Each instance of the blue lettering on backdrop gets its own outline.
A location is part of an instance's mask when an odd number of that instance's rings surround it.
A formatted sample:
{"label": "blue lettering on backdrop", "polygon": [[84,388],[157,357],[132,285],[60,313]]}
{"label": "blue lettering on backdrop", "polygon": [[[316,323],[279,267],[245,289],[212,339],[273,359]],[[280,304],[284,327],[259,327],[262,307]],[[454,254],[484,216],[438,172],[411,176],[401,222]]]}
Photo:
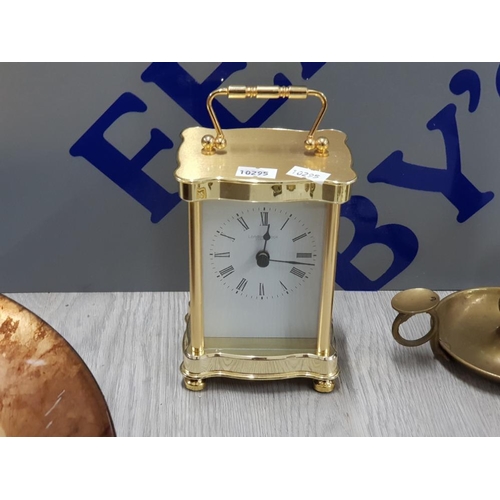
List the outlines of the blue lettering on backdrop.
{"label": "blue lettering on backdrop", "polygon": [[[345,290],[360,290],[375,291],[380,289],[407,268],[411,264],[418,252],[418,240],[415,234],[407,227],[397,224],[388,224],[377,227],[378,215],[375,205],[368,199],[362,196],[352,196],[348,202],[342,205],[341,216],[347,218],[353,222],[355,229],[355,234],[350,244],[343,252],[338,254],[338,265],[336,277],[337,283]],[[355,267],[352,261],[364,247],[377,243],[388,247],[393,253],[393,261],[389,268],[378,278],[374,281],[371,280]]]}
{"label": "blue lettering on backdrop", "polygon": [[469,103],[468,110],[472,113],[476,111],[478,107],[481,93],[481,84],[479,76],[474,70],[464,69],[455,74],[451,79],[449,87],[452,93],[458,96],[468,91],[469,93]]}
{"label": "blue lettering on backdrop", "polygon": [[496,77],[496,82],[495,80],[496,85],[496,89],[498,94],[500,95],[500,64],[497,70]]}
{"label": "blue lettering on backdrop", "polygon": [[304,80],[307,80],[326,64],[327,63],[321,62],[303,62],[301,63],[302,69],[302,73],[301,75]]}
{"label": "blue lettering on backdrop", "polygon": [[151,214],[151,221],[157,223],[170,212],[180,200],[178,193],[170,193],[150,177],[142,170],[145,166],[159,151],[173,148],[173,142],[158,129],[152,129],[150,141],[130,160],[104,138],[104,134],[109,127],[122,116],[131,112],[144,112],[147,108],[146,104],[132,93],[124,93],[111,106],[70,149],[70,154],[75,157],[82,156],[116,184],[147,209]]}
{"label": "blue lettering on backdrop", "polygon": [[[399,187],[430,192],[441,192],[458,210],[457,221],[463,223],[476,213],[494,198],[493,192],[480,192],[464,175],[461,170],[461,162],[460,145],[456,114],[457,107],[453,104],[448,104],[426,123],[429,130],[439,130],[442,135],[445,147],[446,159],[446,169],[440,169],[417,165],[403,161],[403,151],[395,151],[370,172],[367,178],[369,182],[375,183],[380,182]],[[464,70],[456,74],[451,81],[450,88],[455,94],[460,94],[468,90],[470,94],[469,111],[474,112],[479,102],[480,86],[475,78],[471,73]]]}

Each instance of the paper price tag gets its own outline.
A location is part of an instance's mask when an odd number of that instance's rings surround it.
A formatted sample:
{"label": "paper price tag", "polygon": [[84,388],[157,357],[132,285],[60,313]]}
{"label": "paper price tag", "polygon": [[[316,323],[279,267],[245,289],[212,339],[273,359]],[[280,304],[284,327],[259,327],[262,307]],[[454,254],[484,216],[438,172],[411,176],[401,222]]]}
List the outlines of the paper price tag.
{"label": "paper price tag", "polygon": [[331,174],[323,172],[316,171],[306,168],[298,166],[294,166],[292,169],[287,172],[287,176],[288,175],[304,179],[310,180],[318,184],[322,184]]}
{"label": "paper price tag", "polygon": [[236,176],[241,177],[258,177],[262,178],[275,179],[277,174],[277,169],[269,168],[257,168],[253,167],[239,166],[236,172]]}

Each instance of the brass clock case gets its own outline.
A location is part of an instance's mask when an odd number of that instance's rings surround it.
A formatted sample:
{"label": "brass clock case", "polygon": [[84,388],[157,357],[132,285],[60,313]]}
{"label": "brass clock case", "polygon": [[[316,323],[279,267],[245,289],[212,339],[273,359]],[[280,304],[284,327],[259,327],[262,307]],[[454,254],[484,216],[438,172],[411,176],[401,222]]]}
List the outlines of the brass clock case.
{"label": "brass clock case", "polygon": [[[259,202],[316,201],[341,204],[349,200],[351,186],[356,180],[356,175],[352,168],[352,159],[350,151],[346,144],[346,134],[337,130],[318,130],[319,124],[327,109],[327,98],[320,92],[302,87],[263,86],[259,87],[232,86],[211,92],[207,100],[207,109],[214,125],[215,137],[209,134],[214,130],[198,127],[185,129],[181,135],[183,141],[178,152],[178,166],[175,176],[180,185],[180,197],[188,202],[206,200],[233,200]],[[318,98],[322,106],[310,131],[298,130],[255,128],[222,130],[211,104],[216,96],[226,96],[230,99],[255,98],[260,99],[305,99],[312,96]],[[254,169],[275,169],[274,175],[266,177],[244,177],[237,174],[240,167],[250,167]],[[310,178],[299,178],[290,174],[290,170],[297,166],[314,173],[322,174],[321,183]]]}
{"label": "brass clock case", "polygon": [[[330,152],[329,156],[319,156],[304,150],[303,141],[307,131],[263,128],[255,129],[233,129],[225,132],[228,142],[225,151],[212,155],[204,155],[200,153],[200,140],[211,130],[195,126],[182,132],[183,141],[178,152],[178,168],[174,174],[180,185],[179,195],[186,201],[219,200],[230,200],[263,202],[315,201],[333,203],[344,203],[350,198],[351,186],[356,180],[356,173],[351,169],[352,157],[346,142],[346,134],[336,130],[322,130],[318,133],[329,140]],[[296,165],[314,172],[329,174],[328,178],[321,184],[286,174]],[[237,176],[237,169],[242,166],[258,169],[272,168],[277,170],[275,179]]]}
{"label": "brass clock case", "polygon": [[[202,390],[206,379],[213,377],[226,377],[250,380],[272,380],[302,377],[313,379],[317,392],[332,392],[338,373],[337,359],[332,330],[332,313],[340,213],[340,205],[348,201],[356,175],[352,168],[352,157],[346,142],[346,134],[337,130],[319,130],[319,124],[328,107],[326,97],[320,92],[302,87],[281,87],[275,86],[253,87],[234,86],[213,91],[207,99],[207,109],[215,129],[195,127],[184,130],[178,154],[178,167],[175,172],[181,198],[189,203],[190,312],[187,316],[183,347],[184,359],[181,368],[187,389]],[[326,203],[320,303],[318,307],[318,331],[316,339],[257,338],[205,338],[203,319],[202,250],[202,203],[215,203],[218,199],[254,203],[311,202]],[[269,128],[247,128],[222,131],[211,103],[218,95],[230,98],[295,99],[317,98],[322,105],[310,131]]]}

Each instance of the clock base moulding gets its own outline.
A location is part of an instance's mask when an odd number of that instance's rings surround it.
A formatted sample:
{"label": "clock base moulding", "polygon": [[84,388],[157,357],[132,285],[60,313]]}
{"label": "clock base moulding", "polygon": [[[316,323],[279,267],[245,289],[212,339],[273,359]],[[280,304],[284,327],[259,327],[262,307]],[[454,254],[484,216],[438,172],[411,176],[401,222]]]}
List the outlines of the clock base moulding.
{"label": "clock base moulding", "polygon": [[206,378],[223,377],[246,380],[279,380],[295,378],[308,378],[314,380],[314,389],[319,392],[326,393],[332,392],[335,386],[334,382],[339,374],[336,350],[332,344],[328,356],[321,356],[316,353],[316,339],[304,338],[287,339],[279,338],[258,339],[252,338],[205,338],[204,353],[197,355],[193,354],[190,339],[190,324],[188,315],[183,344],[184,360],[181,366],[181,372],[184,378],[186,388],[193,391],[204,390]]}

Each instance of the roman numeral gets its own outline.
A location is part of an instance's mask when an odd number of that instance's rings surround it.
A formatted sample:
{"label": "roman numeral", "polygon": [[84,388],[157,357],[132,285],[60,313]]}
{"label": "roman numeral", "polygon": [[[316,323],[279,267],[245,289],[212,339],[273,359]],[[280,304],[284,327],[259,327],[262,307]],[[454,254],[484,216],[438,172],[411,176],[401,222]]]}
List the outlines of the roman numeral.
{"label": "roman numeral", "polygon": [[248,282],[249,281],[244,278],[242,278],[242,279],[238,285],[236,286],[237,290],[242,291],[244,290]]}
{"label": "roman numeral", "polygon": [[235,241],[235,238],[229,236],[224,234],[219,231],[216,232],[221,236],[225,237],[232,240],[233,241]]}
{"label": "roman numeral", "polygon": [[286,286],[280,281],[280,283],[284,290],[287,291],[288,290]]}
{"label": "roman numeral", "polygon": [[305,233],[302,234],[292,239],[293,242],[295,242],[307,236],[307,234]]}
{"label": "roman numeral", "polygon": [[297,253],[296,256],[298,258],[312,258],[312,253]]}
{"label": "roman numeral", "polygon": [[283,229],[290,219],[291,218],[291,214],[289,217],[284,223],[280,229],[281,230]]}
{"label": "roman numeral", "polygon": [[264,288],[264,284],[263,283],[259,283],[259,296],[264,296],[265,294]]}
{"label": "roman numeral", "polygon": [[296,268],[297,267],[293,267],[290,271],[290,273],[294,275],[300,277],[298,278],[303,278],[306,274],[305,272],[301,270]]}
{"label": "roman numeral", "polygon": [[265,211],[261,212],[260,211],[261,219],[261,226],[265,226],[269,225],[268,218],[269,213]]}
{"label": "roman numeral", "polygon": [[228,257],[229,259],[230,255],[230,252],[222,252],[218,253],[216,253],[215,252],[214,257]]}
{"label": "roman numeral", "polygon": [[249,227],[243,217],[238,217],[237,219],[238,221],[243,227],[245,231],[249,229]]}
{"label": "roman numeral", "polygon": [[222,278],[226,278],[227,277],[234,272],[234,267],[231,265],[219,271],[219,273]]}

